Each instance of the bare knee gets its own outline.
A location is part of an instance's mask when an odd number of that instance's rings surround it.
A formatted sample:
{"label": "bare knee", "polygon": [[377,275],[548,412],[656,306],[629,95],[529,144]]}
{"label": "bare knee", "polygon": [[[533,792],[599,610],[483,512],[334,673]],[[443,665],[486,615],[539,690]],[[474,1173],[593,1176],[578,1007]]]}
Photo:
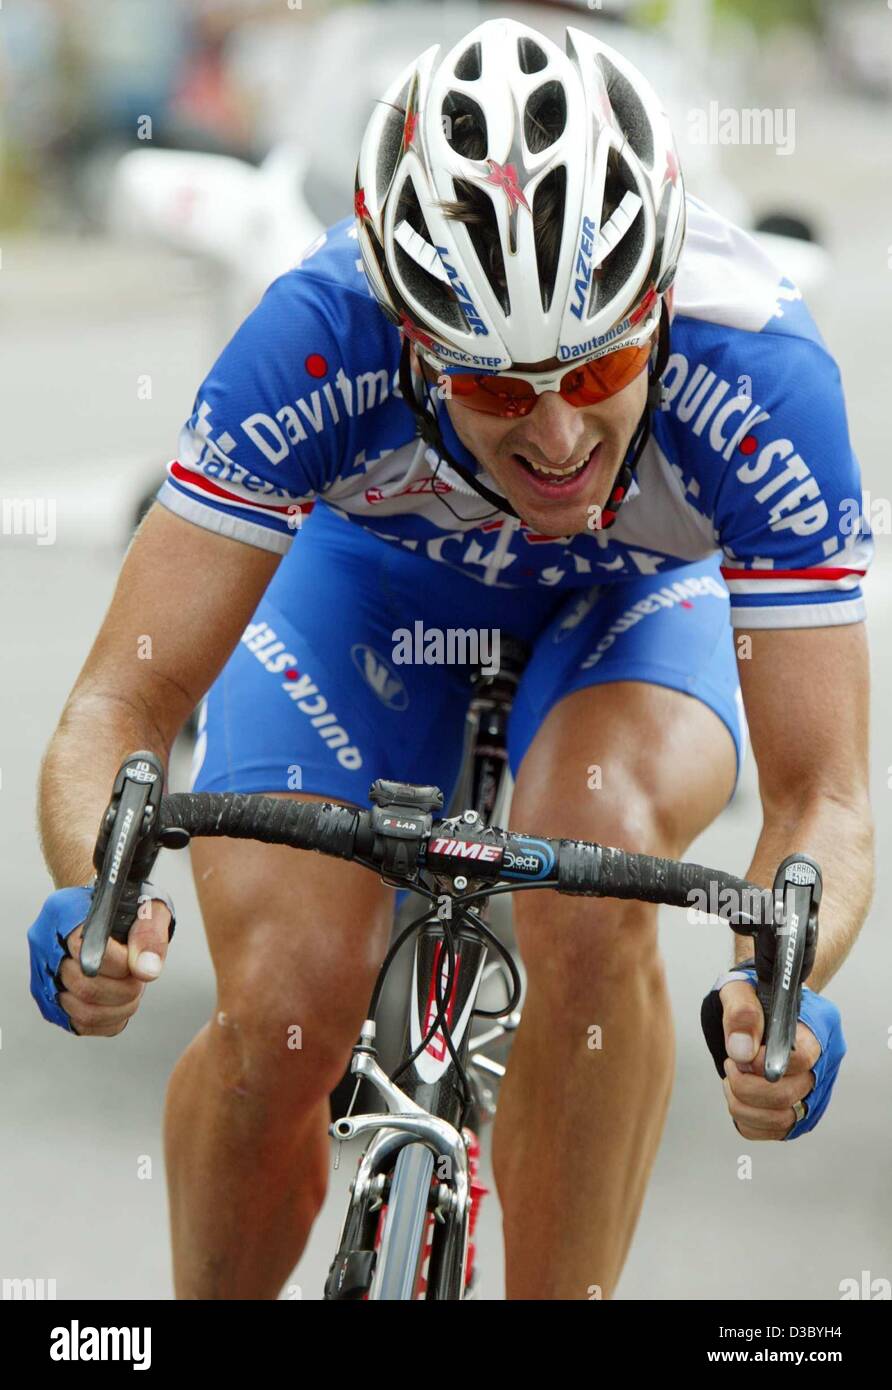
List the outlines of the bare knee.
{"label": "bare knee", "polygon": [[231,1093],[265,1105],[304,1110],[326,1098],[342,1076],[368,1003],[367,993],[341,987],[335,978],[324,991],[302,989],[300,980],[290,976],[268,954],[235,966],[220,983],[217,1003],[209,1031],[218,1084]]}
{"label": "bare knee", "polygon": [[242,1099],[250,1096],[272,1115],[278,1107],[301,1111],[323,1100],[340,1079],[365,1014],[379,964],[386,948],[392,916],[392,893],[357,866],[327,862],[319,856],[252,842],[239,842],[236,849],[221,842],[199,841],[193,848],[193,868],[217,979],[217,1004],[206,1036],[216,1085]]}

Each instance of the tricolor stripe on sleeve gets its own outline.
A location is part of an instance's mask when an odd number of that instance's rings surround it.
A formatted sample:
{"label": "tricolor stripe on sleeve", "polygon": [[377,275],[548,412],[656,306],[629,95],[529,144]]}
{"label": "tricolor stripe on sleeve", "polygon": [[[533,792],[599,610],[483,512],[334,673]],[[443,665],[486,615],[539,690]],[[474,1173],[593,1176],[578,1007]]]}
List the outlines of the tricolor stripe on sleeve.
{"label": "tricolor stripe on sleeve", "polygon": [[800,569],[742,568],[730,566],[722,566],[722,574],[730,592],[732,625],[736,627],[777,628],[837,625],[864,620],[866,613],[860,582],[867,567],[821,566]]}
{"label": "tricolor stripe on sleeve", "polygon": [[[279,553],[286,553],[303,519],[313,509],[313,500],[297,497],[247,474],[244,481],[222,483],[194,466],[190,467],[176,458],[168,466],[168,476],[158,493],[158,501],[188,520],[224,535]],[[262,484],[262,490],[245,484]]]}

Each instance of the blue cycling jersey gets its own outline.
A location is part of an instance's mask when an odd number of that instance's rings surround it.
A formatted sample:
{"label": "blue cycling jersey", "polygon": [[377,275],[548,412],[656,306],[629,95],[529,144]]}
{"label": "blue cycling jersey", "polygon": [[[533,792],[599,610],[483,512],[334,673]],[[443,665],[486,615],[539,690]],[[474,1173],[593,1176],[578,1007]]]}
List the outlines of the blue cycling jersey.
{"label": "blue cycling jersey", "polygon": [[[336,224],[310,248],[296,268],[276,280],[224,350],[201,386],[158,500],[193,522],[255,545],[284,553],[316,499],[381,538],[495,586],[575,588],[652,575],[719,553],[736,626],[795,627],[853,622],[865,616],[860,585],[872,548],[862,513],[859,471],[850,442],[838,370],[796,288],[783,277],[751,238],[698,201],[688,198],[688,231],[675,288],[671,354],[662,377],[667,399],[637,469],[637,478],[612,529],[559,538],[541,535],[512,516],[494,513],[416,434],[415,421],[399,392],[400,333],[380,312],[363,274],[352,218]],[[440,402],[442,436],[457,459],[497,491],[497,487],[459,441]]]}

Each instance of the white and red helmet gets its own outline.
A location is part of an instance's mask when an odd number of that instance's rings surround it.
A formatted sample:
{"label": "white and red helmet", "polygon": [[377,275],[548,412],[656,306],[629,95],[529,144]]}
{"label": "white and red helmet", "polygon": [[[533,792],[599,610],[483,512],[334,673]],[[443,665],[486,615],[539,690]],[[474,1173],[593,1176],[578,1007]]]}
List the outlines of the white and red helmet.
{"label": "white and red helmet", "polygon": [[[511,19],[494,19],[479,25],[444,56],[436,44],[410,64],[378,103],[364,135],[357,168],[355,208],[363,265],[373,291],[384,311],[436,365],[533,372],[538,377],[648,338],[659,323],[661,298],[673,282],[685,230],[684,190],[671,130],[660,101],[644,76],[615,50],[579,29],[567,28],[565,53],[542,34]],[[460,198],[463,184],[481,192],[487,222],[501,253],[501,275],[493,274],[493,256],[479,256],[479,229],[446,215],[442,205]],[[557,237],[557,253],[546,258],[536,240],[535,201],[547,189],[557,210],[548,233]],[[460,153],[453,135],[459,117],[470,117],[483,132],[485,155],[477,160]],[[542,139],[542,113],[548,108],[548,145],[533,152]]]}

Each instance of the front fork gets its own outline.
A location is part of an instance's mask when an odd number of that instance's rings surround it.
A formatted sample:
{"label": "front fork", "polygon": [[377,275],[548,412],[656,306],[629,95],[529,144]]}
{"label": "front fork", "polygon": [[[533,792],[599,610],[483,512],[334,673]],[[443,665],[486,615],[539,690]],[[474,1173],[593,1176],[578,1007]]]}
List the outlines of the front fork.
{"label": "front fork", "polygon": [[325,1289],[326,1299],[363,1299],[371,1285],[375,1259],[374,1237],[381,1209],[387,1202],[388,1178],[401,1148],[410,1143],[422,1143],[432,1151],[439,1180],[432,1192],[434,1218],[442,1227],[441,1238],[435,1240],[427,1282],[430,1297],[460,1298],[468,1240],[470,1213],[471,1181],[468,1145],[464,1134],[446,1119],[436,1118],[392,1082],[376,1060],[374,1049],[375,1024],[367,1019],[355,1048],[350,1071],[372,1083],[387,1107],[385,1112],[343,1117],[330,1126],[331,1135],[341,1141],[369,1133],[373,1136],[360,1160],[351,1188],[350,1201],[337,1253],[331,1267]]}

